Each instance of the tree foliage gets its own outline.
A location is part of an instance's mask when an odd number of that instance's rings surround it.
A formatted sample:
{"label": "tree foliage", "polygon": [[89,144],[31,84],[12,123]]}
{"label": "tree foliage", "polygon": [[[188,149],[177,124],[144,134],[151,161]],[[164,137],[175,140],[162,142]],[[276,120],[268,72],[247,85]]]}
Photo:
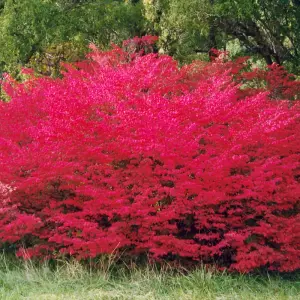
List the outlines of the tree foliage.
{"label": "tree foliage", "polygon": [[146,16],[153,25],[151,30],[161,36],[161,46],[164,51],[183,60],[188,60],[188,57],[194,58],[197,53],[208,53],[211,48],[225,49],[230,41],[235,40],[239,42],[240,48],[239,52],[253,55],[257,55],[265,60],[268,65],[274,62],[287,65],[292,70],[298,72],[300,59],[298,48],[300,44],[300,6],[298,1],[280,0],[273,1],[257,0],[193,0],[186,2],[178,0],[145,0]]}
{"label": "tree foliage", "polygon": [[[298,0],[191,0],[187,1],[175,0],[35,0],[18,1],[14,0],[1,0],[0,5],[0,43],[7,46],[0,48],[0,68],[4,71],[14,71],[16,67],[28,64],[31,58],[32,66],[49,74],[49,55],[54,57],[50,62],[73,59],[81,59],[89,42],[93,42],[102,48],[107,49],[111,42],[119,44],[125,39],[136,36],[140,36],[146,33],[160,36],[159,48],[161,52],[174,56],[182,62],[190,62],[194,59],[200,59],[207,60],[210,56],[210,48],[228,49],[236,56],[251,55],[257,60],[261,60],[270,65],[274,62],[283,65],[293,72],[299,74],[300,56],[299,52],[300,38],[300,5]],[[64,45],[69,45],[76,55],[67,54],[61,59],[61,48],[65,49]],[[52,74],[56,74],[59,69],[59,62],[51,68]],[[58,49],[58,54],[53,53],[53,49]]]}
{"label": "tree foliage", "polygon": [[[0,59],[2,71],[14,71],[16,67],[26,65],[31,60],[33,66],[38,65],[39,58],[51,55],[53,59],[59,61],[67,59],[72,55],[61,56],[61,48],[67,48],[63,46],[69,45],[71,51],[77,52],[76,59],[82,58],[83,49],[87,50],[87,46],[91,41],[103,48],[109,47],[111,42],[118,43],[129,37],[141,34],[143,17],[139,5],[133,5],[122,1],[104,0],[87,0],[83,1],[65,0],[26,0],[22,1],[6,0],[0,18],[0,43],[6,47],[1,47],[0,52]],[[54,68],[51,72],[55,73],[59,66],[59,62]],[[44,65],[37,66],[40,70],[45,69]],[[58,49],[58,53],[53,53],[53,49]]]}

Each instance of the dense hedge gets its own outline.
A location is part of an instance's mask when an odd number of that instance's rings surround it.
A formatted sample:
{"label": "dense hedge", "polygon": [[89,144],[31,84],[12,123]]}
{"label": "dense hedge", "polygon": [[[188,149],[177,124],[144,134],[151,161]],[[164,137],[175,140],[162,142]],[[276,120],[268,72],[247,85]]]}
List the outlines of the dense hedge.
{"label": "dense hedge", "polygon": [[[246,272],[262,267],[272,270],[292,271],[300,267],[300,196],[299,101],[277,100],[281,97],[296,98],[299,91],[299,83],[295,81],[279,67],[273,66],[271,71],[244,72],[245,60],[226,62],[224,55],[209,63],[196,62],[180,69],[171,57],[149,53],[155,38],[146,37],[125,43],[123,50],[116,47],[108,52],[100,52],[94,47],[89,59],[74,66],[66,65],[63,79],[35,78],[29,70],[23,70],[29,76],[27,81],[20,84],[7,77],[5,87],[12,101],[0,104],[0,238],[2,245],[13,244],[18,250],[18,254],[27,257],[57,257],[63,254],[86,258],[116,251],[128,256],[148,254],[154,258],[212,263],[235,270]],[[260,88],[251,87],[253,80],[262,83]],[[142,53],[146,46],[148,54]]]}

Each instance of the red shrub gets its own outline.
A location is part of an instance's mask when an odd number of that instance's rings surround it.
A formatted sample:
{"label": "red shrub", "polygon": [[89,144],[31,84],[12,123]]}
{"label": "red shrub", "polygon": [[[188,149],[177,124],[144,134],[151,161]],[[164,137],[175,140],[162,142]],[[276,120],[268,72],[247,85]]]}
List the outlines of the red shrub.
{"label": "red shrub", "polygon": [[0,135],[0,241],[14,244],[19,250],[19,255],[47,257],[68,254],[81,258],[94,257],[100,254],[121,251],[129,255],[151,254],[153,258],[180,259],[212,263],[245,273],[260,267],[289,272],[300,267],[300,191],[299,102],[271,101],[266,94],[253,89],[252,96],[242,97],[238,86],[232,79],[240,63],[215,61],[205,65],[197,63],[180,69],[171,57],[153,54],[132,56],[116,47],[111,52],[100,52],[95,49],[91,56],[94,60],[78,63],[77,68],[65,65],[64,79],[32,78],[20,85],[7,80],[5,84],[12,101],[0,105],[1,124]]}

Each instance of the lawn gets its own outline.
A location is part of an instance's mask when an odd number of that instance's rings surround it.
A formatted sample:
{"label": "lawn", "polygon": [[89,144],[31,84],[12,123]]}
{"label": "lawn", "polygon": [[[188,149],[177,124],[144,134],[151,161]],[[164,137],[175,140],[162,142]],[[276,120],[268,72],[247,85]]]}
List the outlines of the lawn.
{"label": "lawn", "polygon": [[125,267],[125,265],[117,266],[113,263],[99,261],[97,270],[92,270],[86,265],[76,262],[60,262],[54,266],[47,263],[37,265],[32,262],[25,263],[14,259],[8,259],[4,254],[1,258],[0,275],[0,299],[32,299],[36,300],[49,299],[178,299],[208,299],[220,300],[245,299],[249,300],[254,299],[274,300],[279,299],[300,299],[300,273],[286,276],[270,274],[238,275],[210,271],[200,268],[191,272],[175,272],[166,267],[158,269],[158,267],[139,267],[133,266]]}

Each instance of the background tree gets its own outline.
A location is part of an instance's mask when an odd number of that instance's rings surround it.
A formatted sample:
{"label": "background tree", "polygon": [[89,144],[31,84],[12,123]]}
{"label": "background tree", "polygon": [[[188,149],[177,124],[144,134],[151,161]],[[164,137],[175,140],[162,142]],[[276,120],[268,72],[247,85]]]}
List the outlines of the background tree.
{"label": "background tree", "polygon": [[[300,42],[300,1],[278,0],[274,1],[266,0],[192,0],[184,3],[179,0],[144,0],[145,16],[149,21],[151,31],[159,35],[161,50],[186,61],[198,57],[202,53],[208,54],[211,47],[224,49],[229,48],[238,55],[250,54],[264,59],[267,64],[277,63],[287,65],[293,72],[300,72],[298,67],[300,60],[298,49]],[[232,49],[231,45],[236,45],[236,49]]]}
{"label": "background tree", "polygon": [[0,43],[5,46],[0,49],[0,71],[16,72],[20,67],[26,65],[35,68],[38,72],[48,75],[57,75],[60,60],[72,61],[81,59],[87,51],[87,46],[91,41],[103,49],[107,49],[111,42],[119,44],[125,39],[148,34],[154,34],[160,37],[158,45],[161,52],[172,55],[182,63],[197,59],[208,60],[211,48],[229,50],[232,56],[252,55],[255,59],[270,65],[274,62],[283,65],[296,74],[300,74],[299,64],[300,60],[299,48],[300,42],[300,0],[191,0],[187,1],[175,0],[24,0],[20,1],[12,0],[0,0]]}
{"label": "background tree", "polygon": [[215,6],[215,24],[227,35],[238,39],[241,43],[252,54],[260,54],[265,60],[268,65],[274,62],[281,64],[286,63],[291,67],[292,64],[296,67],[300,60],[298,49],[300,42],[300,10],[299,1],[279,0],[275,1],[265,0],[240,0],[236,1],[230,0],[217,0]]}
{"label": "background tree", "polygon": [[[1,44],[6,46],[0,49],[0,59],[2,71],[14,72],[24,65],[33,66],[37,67],[40,71],[47,70],[46,74],[56,74],[61,60],[77,60],[81,58],[87,50],[87,45],[92,41],[102,48],[107,48],[111,42],[118,43],[129,37],[142,34],[143,22],[142,11],[140,5],[122,1],[104,0],[28,0],[21,1],[6,0],[0,18],[0,40]],[[50,59],[51,63],[45,67],[43,64]],[[74,52],[73,56],[69,52]],[[42,65],[38,66],[41,61]]]}

